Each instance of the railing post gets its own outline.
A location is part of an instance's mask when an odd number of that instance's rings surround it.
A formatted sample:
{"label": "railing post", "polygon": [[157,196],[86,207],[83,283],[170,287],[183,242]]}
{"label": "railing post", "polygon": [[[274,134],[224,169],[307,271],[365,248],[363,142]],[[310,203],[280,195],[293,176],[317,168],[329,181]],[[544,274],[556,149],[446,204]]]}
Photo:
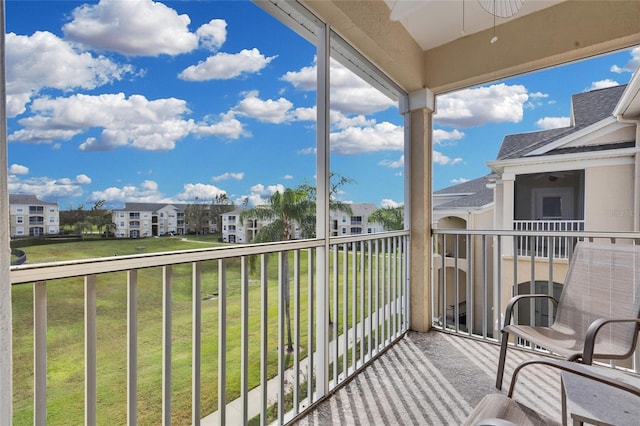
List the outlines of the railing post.
{"label": "railing post", "polygon": [[85,425],[95,425],[97,421],[97,339],[96,302],[96,275],[90,275],[85,277],[85,372]]}

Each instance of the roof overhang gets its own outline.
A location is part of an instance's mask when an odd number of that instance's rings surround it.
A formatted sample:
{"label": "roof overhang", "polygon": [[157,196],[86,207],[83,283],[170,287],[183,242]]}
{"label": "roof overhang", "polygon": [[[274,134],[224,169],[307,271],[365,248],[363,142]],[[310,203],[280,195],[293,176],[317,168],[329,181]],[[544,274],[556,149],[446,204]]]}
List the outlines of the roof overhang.
{"label": "roof overhang", "polygon": [[640,72],[636,71],[632,77],[612,114],[620,121],[629,120],[640,120]]}
{"label": "roof overhang", "polygon": [[[409,93],[428,88],[437,94],[590,57],[611,52],[640,44],[640,2],[633,0],[563,1],[552,6],[513,19],[503,23],[497,22],[496,31],[500,36],[499,42],[490,44],[493,28],[479,30],[427,50],[423,49],[419,40],[401,22],[392,19],[390,8],[385,0],[358,1],[354,0],[296,0],[309,9],[317,19],[327,24],[358,51],[405,91]],[[426,22],[430,19],[438,19],[436,3],[431,1],[415,12]],[[264,4],[270,0],[257,0],[257,4]]]}

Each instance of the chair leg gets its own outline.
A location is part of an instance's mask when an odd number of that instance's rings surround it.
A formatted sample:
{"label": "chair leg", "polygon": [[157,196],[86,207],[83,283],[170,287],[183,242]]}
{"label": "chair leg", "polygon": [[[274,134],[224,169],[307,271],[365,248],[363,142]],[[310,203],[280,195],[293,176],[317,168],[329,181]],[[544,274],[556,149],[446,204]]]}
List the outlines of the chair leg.
{"label": "chair leg", "polygon": [[501,346],[498,366],[495,386],[498,390],[502,389],[504,370],[508,343],[509,333],[507,332],[501,331]]}

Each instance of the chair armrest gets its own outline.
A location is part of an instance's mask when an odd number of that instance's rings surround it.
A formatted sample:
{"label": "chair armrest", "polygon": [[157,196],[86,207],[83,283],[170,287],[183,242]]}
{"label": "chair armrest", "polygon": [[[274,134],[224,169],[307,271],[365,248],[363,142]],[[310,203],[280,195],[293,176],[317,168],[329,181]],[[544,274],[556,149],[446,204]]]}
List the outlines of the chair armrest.
{"label": "chair armrest", "polygon": [[554,297],[546,294],[524,294],[515,296],[508,302],[505,313],[505,317],[503,326],[509,325],[513,314],[513,310],[515,306],[519,301],[523,299],[538,298],[547,298],[552,300],[557,309],[558,301]]}
{"label": "chair armrest", "polygon": [[605,325],[611,323],[618,323],[633,322],[637,323],[636,330],[636,334],[638,331],[638,327],[640,327],[640,318],[628,319],[611,319],[599,318],[592,322],[588,328],[586,333],[582,357],[582,362],[589,365],[592,364],[595,347],[597,332]]}
{"label": "chair armrest", "polygon": [[535,358],[523,362],[516,367],[513,374],[508,394],[510,399],[513,395],[518,374],[522,368],[530,365],[539,364],[555,368],[575,374],[628,392],[640,397],[640,387],[637,387],[618,379],[604,375],[594,371],[594,367],[579,363],[563,360],[540,358]]}

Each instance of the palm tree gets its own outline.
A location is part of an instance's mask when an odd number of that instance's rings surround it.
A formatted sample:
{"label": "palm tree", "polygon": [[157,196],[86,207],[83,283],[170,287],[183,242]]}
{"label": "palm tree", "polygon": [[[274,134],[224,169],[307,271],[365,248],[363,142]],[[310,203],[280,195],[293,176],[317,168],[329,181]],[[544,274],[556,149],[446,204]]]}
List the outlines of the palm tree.
{"label": "palm tree", "polygon": [[[296,225],[304,223],[315,210],[315,202],[311,200],[307,191],[301,187],[293,189],[286,189],[282,192],[276,192],[268,198],[267,204],[257,206],[243,211],[240,216],[241,225],[247,217],[259,220],[266,224],[258,232],[253,241],[254,243],[291,240],[295,238],[294,230]],[[284,296],[284,306],[287,331],[287,352],[293,352],[290,315],[290,286],[288,252],[284,252],[283,255],[281,288]]]}
{"label": "palm tree", "polygon": [[392,230],[402,230],[404,227],[404,209],[403,205],[398,207],[390,207],[377,209],[369,216],[368,221],[370,223],[375,222],[383,225],[384,229],[389,231]]}

